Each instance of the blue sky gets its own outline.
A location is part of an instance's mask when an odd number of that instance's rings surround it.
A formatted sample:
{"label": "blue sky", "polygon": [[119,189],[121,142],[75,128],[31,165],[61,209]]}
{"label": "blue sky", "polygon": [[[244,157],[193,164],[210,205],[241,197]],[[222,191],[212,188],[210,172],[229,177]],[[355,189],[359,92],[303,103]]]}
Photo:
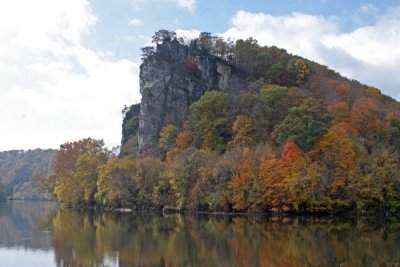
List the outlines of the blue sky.
{"label": "blue sky", "polygon": [[376,87],[395,98],[400,100],[400,76],[398,72],[400,61],[400,0],[371,1],[349,0],[283,0],[279,1],[197,0],[5,0],[0,2],[0,122],[3,128],[0,132],[0,150],[44,148],[56,148],[62,143],[88,137],[104,139],[109,147],[119,145],[121,133],[121,111],[123,106],[140,102],[139,85],[140,48],[147,45],[154,32],[162,28],[177,31],[180,36],[194,36],[203,30],[229,38],[246,38],[251,36],[259,40],[260,45],[275,45],[286,49],[291,53],[297,54],[328,66],[345,76]]}
{"label": "blue sky", "polygon": [[[150,36],[156,31],[162,28],[174,30],[179,29],[206,31],[214,33],[221,33],[230,28],[232,17],[240,10],[255,13],[261,12],[275,16],[283,16],[298,12],[337,20],[341,32],[349,32],[361,26],[367,26],[375,24],[378,14],[383,14],[389,8],[400,4],[399,0],[378,1],[342,0],[297,0],[263,1],[223,0],[211,0],[193,1],[193,9],[181,7],[174,0],[155,0],[151,1],[119,0],[110,1],[98,0],[90,0],[93,11],[99,19],[95,32],[88,37],[88,45],[101,49],[111,50],[117,53],[117,57],[134,57],[137,61],[140,53],[138,49],[132,49],[132,47],[143,46],[143,39]],[[135,19],[142,23],[138,25],[132,25],[128,22]]]}

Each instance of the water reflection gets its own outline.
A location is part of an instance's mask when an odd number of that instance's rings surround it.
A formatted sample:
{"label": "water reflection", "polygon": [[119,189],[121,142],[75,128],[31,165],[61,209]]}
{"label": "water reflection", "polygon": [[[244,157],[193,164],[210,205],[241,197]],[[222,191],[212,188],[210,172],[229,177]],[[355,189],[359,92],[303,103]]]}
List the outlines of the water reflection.
{"label": "water reflection", "polygon": [[[48,213],[47,221],[41,216],[37,226],[29,229],[45,229],[48,225],[51,233],[47,244],[41,244],[42,248],[49,248],[53,249],[55,266],[228,266],[381,266],[400,266],[400,225],[395,221],[378,222],[374,224],[358,221],[321,218],[260,219],[225,216],[196,216],[141,214],[91,213],[63,209]],[[3,229],[4,218],[9,212],[0,209],[0,229]],[[20,213],[19,218],[27,218],[34,214],[28,209],[30,213],[24,217]],[[0,243],[4,246],[3,235],[0,235]],[[24,231],[26,223],[22,223],[20,231]],[[18,244],[17,240],[7,244]],[[32,243],[24,243],[25,247]],[[43,242],[39,237],[38,242]]]}
{"label": "water reflection", "polygon": [[51,250],[51,219],[59,208],[59,204],[52,202],[34,202],[15,201],[11,202],[0,202],[0,247],[47,250]]}

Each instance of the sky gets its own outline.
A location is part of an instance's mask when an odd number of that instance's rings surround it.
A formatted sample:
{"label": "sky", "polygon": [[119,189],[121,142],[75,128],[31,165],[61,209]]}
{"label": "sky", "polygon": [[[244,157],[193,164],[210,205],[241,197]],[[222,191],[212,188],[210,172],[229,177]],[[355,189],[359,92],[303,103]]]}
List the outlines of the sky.
{"label": "sky", "polygon": [[88,137],[104,140],[109,148],[120,145],[122,117],[121,112],[124,106],[140,102],[139,84],[140,48],[151,44],[151,36],[160,29],[174,30],[181,36],[190,38],[204,31],[234,39],[253,37],[257,39],[260,45],[276,45],[290,52],[328,66],[347,77],[378,88],[384,93],[400,101],[400,0],[371,1],[353,0],[283,0],[277,1],[209,0],[0,0],[0,150],[47,148],[58,148],[60,144]]}

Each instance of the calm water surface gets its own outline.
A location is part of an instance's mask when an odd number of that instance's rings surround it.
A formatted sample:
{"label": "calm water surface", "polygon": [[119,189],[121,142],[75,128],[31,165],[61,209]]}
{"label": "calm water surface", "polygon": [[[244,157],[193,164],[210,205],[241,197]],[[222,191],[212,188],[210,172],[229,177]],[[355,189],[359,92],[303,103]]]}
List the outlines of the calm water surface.
{"label": "calm water surface", "polygon": [[47,266],[142,266],[230,266],[396,266],[400,266],[400,224],[396,220],[372,223],[326,218],[255,219],[227,216],[140,215],[136,214],[94,213],[60,209],[56,203],[13,202],[0,203],[0,266],[8,267]]}

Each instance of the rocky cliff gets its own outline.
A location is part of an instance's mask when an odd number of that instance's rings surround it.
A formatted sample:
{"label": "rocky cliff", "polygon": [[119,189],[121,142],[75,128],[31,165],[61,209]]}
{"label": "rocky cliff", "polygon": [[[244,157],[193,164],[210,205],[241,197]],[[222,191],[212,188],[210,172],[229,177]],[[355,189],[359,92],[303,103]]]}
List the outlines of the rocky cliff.
{"label": "rocky cliff", "polygon": [[157,148],[160,131],[164,125],[171,124],[181,127],[188,115],[190,105],[197,100],[204,94],[206,90],[215,89],[230,93],[237,92],[243,89],[246,81],[247,74],[243,71],[222,59],[192,47],[183,45],[176,40],[157,45],[156,52],[145,59],[140,69],[140,91],[142,95],[142,101],[140,106],[139,127],[138,133],[139,143],[139,155],[149,155],[154,154],[155,149]]}

